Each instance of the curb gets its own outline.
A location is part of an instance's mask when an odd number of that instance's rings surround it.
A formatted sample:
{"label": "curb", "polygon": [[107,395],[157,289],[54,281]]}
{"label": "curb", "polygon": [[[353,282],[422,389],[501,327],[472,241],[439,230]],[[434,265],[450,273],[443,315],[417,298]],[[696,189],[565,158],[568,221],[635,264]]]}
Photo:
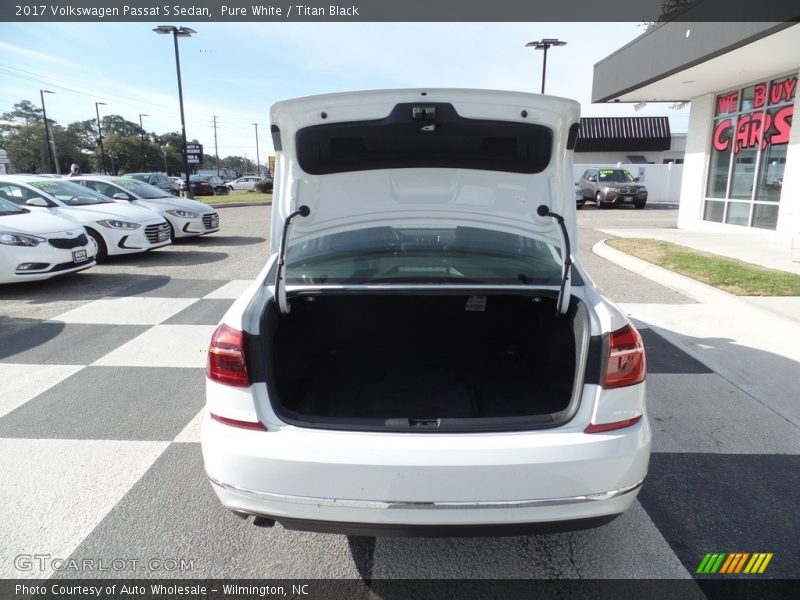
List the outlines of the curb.
{"label": "curb", "polygon": [[767,307],[750,302],[746,299],[729,293],[638,258],[606,245],[607,238],[596,243],[592,249],[593,253],[613,263],[654,282],[669,288],[702,304],[726,304],[754,312],[755,315],[776,319],[794,326],[798,325],[798,321]]}
{"label": "curb", "polygon": [[239,207],[256,206],[269,206],[273,203],[270,201],[260,201],[256,202],[237,202],[217,204],[209,204],[210,207],[218,209],[221,208]]}
{"label": "curb", "polygon": [[592,249],[593,253],[628,270],[680,293],[701,303],[747,303],[734,295],[659,266],[606,245],[607,238],[596,243]]}

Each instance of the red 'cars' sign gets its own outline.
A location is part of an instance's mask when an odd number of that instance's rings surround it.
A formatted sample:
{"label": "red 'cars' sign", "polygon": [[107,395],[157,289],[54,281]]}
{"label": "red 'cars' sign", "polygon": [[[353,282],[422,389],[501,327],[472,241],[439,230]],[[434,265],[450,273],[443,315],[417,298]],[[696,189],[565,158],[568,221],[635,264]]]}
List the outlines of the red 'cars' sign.
{"label": "red 'cars' sign", "polygon": [[[727,151],[733,141],[733,153],[737,153],[742,149],[760,146],[763,151],[768,145],[788,144],[793,114],[793,106],[789,105],[773,110],[762,110],[766,106],[791,101],[794,97],[797,85],[797,76],[792,76],[780,81],[773,81],[770,86],[766,81],[755,85],[752,103],[753,108],[762,108],[759,111],[740,115],[734,129],[734,118],[724,118],[717,123],[713,132],[712,141],[714,149],[719,152]],[[717,97],[717,114],[735,112],[738,104],[738,91]]]}

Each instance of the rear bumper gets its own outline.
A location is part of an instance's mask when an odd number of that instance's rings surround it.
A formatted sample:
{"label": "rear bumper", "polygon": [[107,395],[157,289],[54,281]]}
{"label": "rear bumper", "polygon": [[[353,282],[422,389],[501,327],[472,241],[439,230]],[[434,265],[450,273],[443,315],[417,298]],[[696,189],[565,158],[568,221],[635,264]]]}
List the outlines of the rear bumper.
{"label": "rear bumper", "polygon": [[249,431],[220,424],[206,416],[203,426],[203,452],[206,470],[221,504],[237,513],[265,516],[290,526],[321,531],[381,531],[394,535],[425,535],[425,529],[444,532],[429,535],[457,535],[459,529],[477,526],[497,526],[519,533],[518,525],[526,524],[559,529],[590,527],[593,519],[608,520],[624,512],[634,501],[647,471],[651,434],[645,420],[632,427],[607,434],[586,434],[571,432],[520,432],[500,434],[377,434],[312,430],[289,427],[278,431]]}

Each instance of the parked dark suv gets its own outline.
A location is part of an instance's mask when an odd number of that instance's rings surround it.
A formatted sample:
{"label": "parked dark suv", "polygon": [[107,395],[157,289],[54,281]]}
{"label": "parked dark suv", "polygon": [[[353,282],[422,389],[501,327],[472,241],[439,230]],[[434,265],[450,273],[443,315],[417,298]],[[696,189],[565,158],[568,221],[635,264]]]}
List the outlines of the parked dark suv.
{"label": "parked dark suv", "polygon": [[180,189],[179,185],[163,173],[132,173],[124,175],[124,177],[132,178],[148,184],[153,185],[165,191],[177,196],[179,195]]}
{"label": "parked dark suv", "polygon": [[638,209],[645,208],[648,195],[646,186],[638,184],[638,178],[634,178],[627,170],[611,168],[590,168],[585,171],[577,183],[580,190],[580,195],[584,201],[594,201],[596,208],[603,208],[618,204],[631,203]]}

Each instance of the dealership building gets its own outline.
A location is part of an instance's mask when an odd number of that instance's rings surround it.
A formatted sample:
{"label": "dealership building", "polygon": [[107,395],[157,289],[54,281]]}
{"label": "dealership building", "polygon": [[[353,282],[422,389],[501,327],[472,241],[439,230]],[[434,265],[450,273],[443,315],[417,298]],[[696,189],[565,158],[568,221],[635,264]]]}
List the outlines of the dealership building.
{"label": "dealership building", "polygon": [[682,228],[740,232],[745,228],[775,229],[800,244],[800,126],[792,128],[792,118],[800,103],[797,87],[800,67],[800,25],[795,23],[722,22],[714,23],[668,22],[654,27],[594,66],[592,102],[690,102],[690,114],[683,165],[678,225]]}

